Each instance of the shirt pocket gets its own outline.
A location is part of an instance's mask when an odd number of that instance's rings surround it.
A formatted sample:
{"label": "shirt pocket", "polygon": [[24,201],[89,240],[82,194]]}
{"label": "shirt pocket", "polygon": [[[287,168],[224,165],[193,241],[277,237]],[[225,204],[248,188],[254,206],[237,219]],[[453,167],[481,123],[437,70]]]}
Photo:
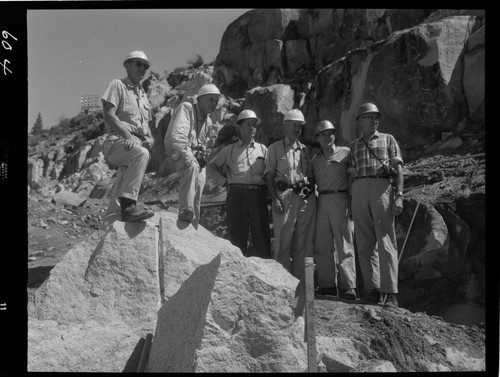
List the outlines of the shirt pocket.
{"label": "shirt pocket", "polygon": [[263,156],[259,156],[253,161],[252,165],[252,169],[255,174],[262,175],[265,169],[265,159]]}
{"label": "shirt pocket", "polygon": [[149,121],[152,117],[152,107],[148,100],[147,99],[143,99],[142,101],[141,110],[143,113],[144,118]]}
{"label": "shirt pocket", "polygon": [[288,169],[288,163],[287,156],[282,156],[277,158],[277,171],[288,175],[289,174]]}

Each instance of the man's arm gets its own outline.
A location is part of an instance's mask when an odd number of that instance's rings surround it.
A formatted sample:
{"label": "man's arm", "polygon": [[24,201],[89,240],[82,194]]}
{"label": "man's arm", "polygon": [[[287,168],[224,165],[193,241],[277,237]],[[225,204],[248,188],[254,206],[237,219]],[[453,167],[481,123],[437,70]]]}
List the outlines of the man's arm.
{"label": "man's arm", "polygon": [[141,145],[140,140],[132,135],[122,124],[116,114],[116,108],[111,102],[103,101],[103,112],[104,120],[108,127],[116,132],[121,137],[126,140],[125,147],[127,151],[131,149],[134,145]]}
{"label": "man's arm", "polygon": [[218,153],[207,163],[206,168],[206,172],[209,177],[213,179],[216,184],[222,186],[227,182],[227,178],[222,174],[223,168],[226,164],[227,158],[226,150],[223,149]]}
{"label": "man's arm", "polygon": [[265,176],[266,185],[270,194],[272,201],[272,206],[274,211],[278,214],[283,214],[283,205],[281,200],[277,192],[274,181],[275,174],[272,172],[268,172]]}

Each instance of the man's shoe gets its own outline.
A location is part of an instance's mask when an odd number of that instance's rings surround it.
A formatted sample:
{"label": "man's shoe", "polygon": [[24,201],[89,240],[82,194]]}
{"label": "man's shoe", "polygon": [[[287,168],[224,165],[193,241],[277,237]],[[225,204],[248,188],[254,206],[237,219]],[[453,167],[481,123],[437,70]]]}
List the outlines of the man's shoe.
{"label": "man's shoe", "polygon": [[124,222],[134,222],[141,221],[145,220],[154,216],[154,212],[150,210],[139,210],[136,205],[136,203],[132,203],[125,207],[122,207],[121,214],[121,220]]}
{"label": "man's shoe", "polygon": [[378,304],[383,303],[383,294],[377,289],[373,289],[373,290],[365,292],[365,294],[359,299],[363,302],[373,304]]}
{"label": "man's shoe", "polygon": [[398,303],[397,294],[395,293],[387,293],[386,299],[385,302],[385,306],[392,308],[398,308]]}
{"label": "man's shoe", "polygon": [[337,287],[321,287],[317,289],[315,293],[315,296],[337,296]]}
{"label": "man's shoe", "polygon": [[340,294],[340,298],[342,299],[351,300],[356,300],[356,292],[354,288],[350,288],[345,290]]}
{"label": "man's shoe", "polygon": [[194,218],[194,212],[188,209],[185,209],[181,211],[178,216],[178,220],[181,221],[189,223],[193,223],[192,222]]}

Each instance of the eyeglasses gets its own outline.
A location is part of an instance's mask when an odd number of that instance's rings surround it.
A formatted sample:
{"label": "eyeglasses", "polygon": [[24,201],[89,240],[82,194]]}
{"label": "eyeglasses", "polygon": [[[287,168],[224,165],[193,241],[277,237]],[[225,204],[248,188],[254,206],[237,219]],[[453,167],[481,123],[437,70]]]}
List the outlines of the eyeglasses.
{"label": "eyeglasses", "polygon": [[150,66],[149,64],[145,63],[141,62],[143,61],[139,61],[135,60],[137,61],[133,61],[139,69],[140,68],[144,66],[145,70],[148,70]]}
{"label": "eyeglasses", "polygon": [[330,137],[334,135],[335,135],[335,131],[333,130],[327,130],[329,131],[324,131],[319,133],[319,136],[322,137]]}
{"label": "eyeglasses", "polygon": [[380,119],[380,116],[376,115],[369,115],[365,116],[360,116],[359,119],[365,119],[376,120]]}

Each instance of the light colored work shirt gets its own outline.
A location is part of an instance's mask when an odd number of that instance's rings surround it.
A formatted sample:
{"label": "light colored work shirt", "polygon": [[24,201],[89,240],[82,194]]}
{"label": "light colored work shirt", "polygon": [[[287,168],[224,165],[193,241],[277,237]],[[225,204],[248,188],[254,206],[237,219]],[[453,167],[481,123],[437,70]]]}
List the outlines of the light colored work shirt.
{"label": "light colored work shirt", "polygon": [[[393,167],[399,163],[403,164],[401,152],[399,147],[394,137],[390,134],[380,133],[377,130],[368,141],[362,136],[352,142],[350,147],[351,151],[351,163],[353,172],[355,177],[373,175],[385,175],[382,165],[379,159],[384,163],[388,163]],[[378,158],[378,159],[370,152],[370,149]]]}
{"label": "light colored work shirt", "polygon": [[223,148],[207,165],[207,175],[211,177],[218,185],[222,185],[227,181],[228,184],[244,184],[265,185],[265,181],[263,175],[265,168],[265,161],[267,154],[267,147],[262,144],[253,141],[247,145],[240,140]]}
{"label": "light colored work shirt", "polygon": [[335,146],[331,149],[325,155],[322,151],[314,155],[311,162],[312,164],[314,176],[318,187],[318,191],[335,190],[346,190],[348,182],[348,170],[350,166],[350,151],[349,147]]}
{"label": "light colored work shirt", "polygon": [[[110,83],[101,98],[102,101],[112,103],[116,109],[116,115],[126,129],[130,132],[143,136],[148,134],[149,121],[153,118],[151,111],[152,107],[143,88],[139,85],[135,86],[128,77],[124,79],[115,79]],[[111,128],[106,124],[106,129],[110,135],[117,134],[115,130]]]}
{"label": "light colored work shirt", "polygon": [[269,146],[264,175],[270,172],[275,173],[275,181],[282,181],[291,184],[302,179],[302,178],[311,176],[312,172],[309,162],[309,152],[306,146],[297,140],[292,144],[287,135],[285,138],[277,141]]}
{"label": "light colored work shirt", "polygon": [[165,154],[171,156],[174,160],[178,160],[182,156],[193,155],[192,147],[207,147],[210,141],[209,130],[212,123],[209,116],[203,117],[197,104],[193,104],[189,102],[183,102],[173,110],[169,125],[166,132],[164,141],[165,145]]}

